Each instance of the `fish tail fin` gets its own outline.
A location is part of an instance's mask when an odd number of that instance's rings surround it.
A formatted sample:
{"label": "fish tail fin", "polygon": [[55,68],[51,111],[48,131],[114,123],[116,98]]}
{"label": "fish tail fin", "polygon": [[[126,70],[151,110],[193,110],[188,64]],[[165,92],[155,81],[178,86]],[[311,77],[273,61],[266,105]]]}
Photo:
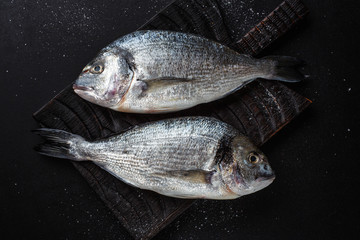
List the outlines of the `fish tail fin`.
{"label": "fish tail fin", "polygon": [[43,128],[31,131],[42,137],[45,141],[34,148],[37,152],[43,155],[59,158],[69,159],[78,161],[85,160],[81,155],[79,151],[80,143],[86,141],[82,137],[62,130]]}
{"label": "fish tail fin", "polygon": [[265,78],[271,80],[276,80],[286,82],[298,82],[302,81],[305,77],[304,76],[297,68],[305,64],[305,62],[295,57],[285,56],[269,56],[261,59],[265,60],[269,65],[269,62],[267,61],[271,61],[270,64],[271,67],[270,72]]}

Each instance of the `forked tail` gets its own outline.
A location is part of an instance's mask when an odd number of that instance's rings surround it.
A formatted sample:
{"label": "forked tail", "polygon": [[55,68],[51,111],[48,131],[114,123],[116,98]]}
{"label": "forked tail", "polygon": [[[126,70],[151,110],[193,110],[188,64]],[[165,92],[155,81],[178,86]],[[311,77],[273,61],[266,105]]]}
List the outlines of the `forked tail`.
{"label": "forked tail", "polygon": [[41,154],[52,157],[70,159],[79,161],[84,160],[81,155],[81,150],[80,143],[85,141],[83,137],[64,131],[55,129],[41,128],[42,129],[33,130],[34,133],[44,138],[45,142],[35,147],[35,150]]}
{"label": "forked tail", "polygon": [[270,73],[264,78],[271,80],[276,80],[286,82],[299,82],[303,80],[304,79],[304,75],[297,69],[298,67],[304,65],[304,61],[301,60],[297,58],[288,56],[269,56],[267,57],[261,58],[266,61],[265,63],[270,65],[271,66]]}

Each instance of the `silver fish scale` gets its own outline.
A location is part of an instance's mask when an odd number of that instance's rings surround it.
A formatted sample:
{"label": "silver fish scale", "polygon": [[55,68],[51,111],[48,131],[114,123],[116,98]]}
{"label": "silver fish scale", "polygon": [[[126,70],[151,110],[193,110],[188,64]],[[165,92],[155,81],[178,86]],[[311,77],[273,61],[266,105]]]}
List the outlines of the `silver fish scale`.
{"label": "silver fish scale", "polygon": [[[225,79],[229,81],[229,75],[224,76],[224,71],[228,68],[230,76],[239,78],[239,74],[234,73],[241,64],[241,68],[250,72],[252,68],[246,67],[249,61],[249,66],[253,64],[253,59],[241,56],[234,51],[215,42],[193,35],[174,32],[150,31],[140,31],[128,35],[110,45],[109,48],[115,47],[127,50],[132,54],[138,67],[138,78],[144,79],[158,78],[160,73],[164,77],[172,77],[188,79],[200,79],[204,80],[210,77],[220,79]],[[217,75],[212,74],[217,73]]]}
{"label": "silver fish scale", "polygon": [[[240,55],[231,49],[220,44],[194,35],[174,32],[160,31],[140,31],[130,34],[116,41],[108,46],[105,50],[122,49],[128,51],[132,56],[135,62],[134,79],[128,93],[118,107],[124,109],[146,109],[149,111],[156,109],[166,111],[177,106],[181,109],[186,108],[202,103],[218,99],[235,90],[244,83],[255,78],[264,76],[264,69],[261,67],[262,61],[250,57],[245,55]],[[145,83],[147,87],[140,85],[136,85],[136,81],[141,81]]]}
{"label": "silver fish scale", "polygon": [[163,187],[176,182],[171,176],[164,178],[170,172],[174,171],[199,170],[209,171],[214,170],[215,156],[221,141],[225,138],[231,138],[238,134],[237,130],[226,124],[211,118],[203,118],[185,118],[165,120],[134,128],[120,135],[101,141],[94,142],[88,146],[92,156],[99,165],[119,178],[135,186],[143,185],[155,187],[159,185]]}

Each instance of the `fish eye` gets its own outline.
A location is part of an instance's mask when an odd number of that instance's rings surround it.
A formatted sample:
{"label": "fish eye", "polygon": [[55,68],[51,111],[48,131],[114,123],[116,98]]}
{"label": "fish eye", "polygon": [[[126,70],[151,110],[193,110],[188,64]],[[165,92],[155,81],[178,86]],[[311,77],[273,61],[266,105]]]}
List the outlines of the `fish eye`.
{"label": "fish eye", "polygon": [[91,68],[90,72],[95,74],[99,74],[103,72],[104,68],[102,65],[95,65],[95,66]]}
{"label": "fish eye", "polygon": [[258,154],[254,152],[251,152],[248,156],[248,162],[252,164],[257,164],[260,160],[260,158]]}

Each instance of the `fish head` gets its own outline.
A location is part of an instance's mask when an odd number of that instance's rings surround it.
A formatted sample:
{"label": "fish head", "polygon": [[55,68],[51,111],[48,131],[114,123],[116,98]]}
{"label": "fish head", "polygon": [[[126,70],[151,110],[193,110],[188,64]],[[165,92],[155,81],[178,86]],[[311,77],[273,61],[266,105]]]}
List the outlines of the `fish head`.
{"label": "fish head", "polygon": [[250,194],[266,187],[272,183],[275,178],[275,174],[270,165],[267,158],[262,151],[257,148],[246,136],[238,136],[233,139],[231,146],[231,155],[228,160],[221,163],[222,177],[229,190],[234,193],[240,196]]}
{"label": "fish head", "polygon": [[131,62],[121,50],[112,50],[106,49],[101,51],[95,59],[85,66],[85,67],[75,82],[73,86],[74,91],[81,97],[86,100],[101,106],[111,108],[117,105],[121,100],[130,86],[134,73],[131,67]]}

